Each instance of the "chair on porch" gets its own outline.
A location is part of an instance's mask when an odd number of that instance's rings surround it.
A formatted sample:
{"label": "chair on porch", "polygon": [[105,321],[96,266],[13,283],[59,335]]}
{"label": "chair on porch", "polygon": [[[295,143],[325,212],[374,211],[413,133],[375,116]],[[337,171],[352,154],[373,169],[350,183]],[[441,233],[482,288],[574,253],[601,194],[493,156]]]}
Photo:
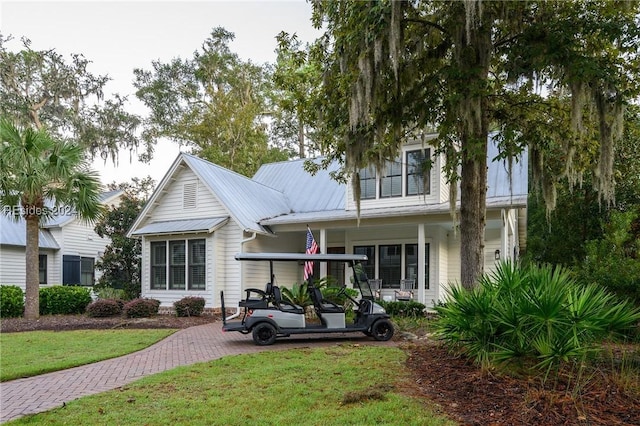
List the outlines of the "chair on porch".
{"label": "chair on porch", "polygon": [[380,300],[381,298],[382,279],[369,279],[368,282],[370,288],[372,293],[371,296],[374,300]]}
{"label": "chair on porch", "polygon": [[394,290],[394,300],[399,301],[403,301],[407,302],[413,300],[414,296],[414,291],[415,280],[411,279],[402,279],[400,282],[400,290]]}

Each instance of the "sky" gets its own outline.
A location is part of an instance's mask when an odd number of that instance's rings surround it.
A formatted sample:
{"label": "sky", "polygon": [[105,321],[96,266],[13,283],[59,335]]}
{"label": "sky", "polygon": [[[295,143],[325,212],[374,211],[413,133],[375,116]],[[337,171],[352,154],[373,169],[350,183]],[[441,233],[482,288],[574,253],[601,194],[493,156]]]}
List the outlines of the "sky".
{"label": "sky", "polygon": [[[276,35],[280,32],[296,33],[302,42],[311,42],[321,34],[311,24],[311,5],[303,0],[219,1],[38,1],[23,0],[17,1],[0,0],[0,31],[4,37],[11,35],[16,39],[7,46],[14,51],[22,47],[19,40],[23,36],[30,39],[34,50],[52,49],[70,59],[70,53],[79,53],[92,62],[88,70],[96,75],[108,75],[112,79],[105,88],[105,96],[115,93],[129,96],[131,113],[146,115],[146,108],[135,98],[133,84],[133,68],[150,69],[153,60],[167,62],[176,57],[191,58],[194,51],[198,49],[214,27],[222,26],[235,34],[235,39],[230,45],[231,50],[244,59],[260,64],[275,61]],[[117,167],[100,159],[93,161],[93,168],[99,172],[103,183],[129,181],[133,176],[142,177],[149,175],[159,182],[180,151],[177,144],[164,140],[156,145],[154,158],[149,165],[138,162],[135,157],[130,163],[129,151],[121,152]]]}

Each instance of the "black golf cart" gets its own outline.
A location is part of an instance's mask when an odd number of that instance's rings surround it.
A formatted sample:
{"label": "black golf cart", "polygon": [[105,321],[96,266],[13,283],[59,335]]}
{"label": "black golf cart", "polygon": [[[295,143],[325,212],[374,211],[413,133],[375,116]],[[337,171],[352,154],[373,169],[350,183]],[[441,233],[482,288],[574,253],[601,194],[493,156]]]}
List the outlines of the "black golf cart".
{"label": "black golf cart", "polygon": [[[242,313],[240,319],[229,321],[224,316],[225,310],[224,293],[220,292],[223,316],[223,332],[236,331],[246,334],[252,333],[254,342],[259,345],[269,345],[274,343],[277,337],[288,337],[293,334],[324,333],[343,333],[358,332],[370,336],[379,341],[388,341],[393,335],[394,329],[389,316],[375,300],[367,279],[362,273],[362,268],[356,268],[359,262],[368,260],[366,255],[344,254],[257,253],[238,253],[234,259],[241,261],[262,261],[269,262],[270,278],[264,289],[251,288],[245,290],[247,296],[238,303]],[[352,323],[345,323],[345,307],[323,298],[320,288],[308,285],[308,291],[320,324],[312,324],[307,322],[304,308],[284,300],[279,287],[275,285],[274,262],[295,262],[301,265],[311,261],[316,262],[344,262],[352,268],[354,286],[360,293],[360,299],[355,299],[345,292],[346,285],[340,288],[338,295],[343,295],[353,303],[355,316]]]}

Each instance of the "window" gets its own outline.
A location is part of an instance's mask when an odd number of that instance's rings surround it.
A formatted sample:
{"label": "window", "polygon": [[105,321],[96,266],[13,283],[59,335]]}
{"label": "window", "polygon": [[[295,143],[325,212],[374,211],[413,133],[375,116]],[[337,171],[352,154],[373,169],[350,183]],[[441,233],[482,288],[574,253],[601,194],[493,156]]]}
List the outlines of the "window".
{"label": "window", "polygon": [[190,240],[178,240],[155,242],[150,242],[151,267],[150,288],[158,290],[201,290],[206,288],[206,244],[204,239],[194,239]]}
{"label": "window", "polygon": [[401,161],[389,161],[386,166],[385,175],[380,178],[380,194],[381,198],[396,197],[402,195],[402,165]]}
{"label": "window", "polygon": [[360,170],[359,174],[360,178],[360,200],[371,199],[376,199],[376,172],[375,167],[371,166]]}
{"label": "window", "polygon": [[[345,262],[327,262],[327,275],[328,275],[336,279],[336,285],[340,286],[344,284],[345,270]],[[327,247],[327,254],[345,254],[345,248],[343,247]]]}
{"label": "window", "polygon": [[206,282],[205,281],[205,240],[189,240],[189,290],[200,290],[205,289]]}
{"label": "window", "polygon": [[428,160],[430,156],[430,150],[426,149],[427,150],[420,150],[408,151],[406,154],[407,169],[406,190],[407,195],[421,195],[430,193],[430,185],[428,169]]}
{"label": "window", "polygon": [[186,268],[185,269],[186,260],[185,241],[170,241],[169,244],[170,259],[169,272],[169,288],[174,290],[177,289],[186,289],[186,278],[185,274]]}
{"label": "window", "polygon": [[94,286],[94,258],[86,257],[81,257],[80,262],[80,284],[84,286]]}
{"label": "window", "polygon": [[394,245],[379,245],[379,278],[382,279],[382,288],[400,288],[401,270],[401,252],[402,248],[400,244]]}
{"label": "window", "polygon": [[151,272],[150,283],[151,289],[165,289],[166,285],[166,264],[167,266],[166,257],[166,242],[151,242]]}
{"label": "window", "polygon": [[363,254],[368,256],[368,260],[360,263],[363,267],[364,271],[369,279],[375,279],[375,246],[354,246],[354,254]]}
{"label": "window", "polygon": [[[417,288],[418,281],[417,277],[418,269],[417,270],[418,262],[418,244],[407,244],[405,247],[405,278],[415,280],[415,288]],[[424,273],[424,288],[429,289],[429,246],[428,242],[425,246]]]}
{"label": "window", "polygon": [[47,284],[47,255],[41,254],[39,256],[39,283],[42,284]]}

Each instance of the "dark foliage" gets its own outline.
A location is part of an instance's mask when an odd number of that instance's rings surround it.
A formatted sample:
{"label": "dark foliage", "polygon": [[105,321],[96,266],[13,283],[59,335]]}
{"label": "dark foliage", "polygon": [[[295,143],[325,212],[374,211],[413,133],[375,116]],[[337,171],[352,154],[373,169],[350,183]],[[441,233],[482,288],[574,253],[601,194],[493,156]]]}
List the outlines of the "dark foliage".
{"label": "dark foliage", "polygon": [[39,309],[40,315],[77,314],[84,313],[88,304],[92,301],[89,288],[76,286],[61,286],[56,286],[41,288],[39,294]]}
{"label": "dark foliage", "polygon": [[118,315],[122,314],[123,308],[122,302],[114,299],[100,299],[93,302],[86,307],[86,312],[89,317],[109,317]]}
{"label": "dark foliage", "polygon": [[426,306],[421,303],[413,301],[406,302],[400,301],[394,301],[388,302],[382,301],[378,303],[380,303],[388,314],[392,316],[403,317],[425,317],[425,312]]}
{"label": "dark foliage", "polygon": [[123,310],[125,317],[130,318],[140,318],[151,317],[157,314],[159,309],[160,303],[158,300],[153,299],[141,298],[136,299],[132,300],[125,304]]}
{"label": "dark foliage", "polygon": [[204,309],[205,303],[205,299],[201,297],[194,297],[188,296],[183,298],[178,301],[174,302],[174,308],[177,316],[179,317],[200,316]]}
{"label": "dark foliage", "polygon": [[24,307],[24,296],[20,287],[13,285],[2,285],[0,288],[0,318],[19,317],[23,315]]}
{"label": "dark foliage", "polygon": [[139,297],[141,292],[140,282],[141,258],[141,243],[139,239],[127,238],[126,235],[143,207],[147,194],[154,184],[152,178],[146,178],[141,180],[134,179],[132,184],[127,183],[118,185],[114,184],[109,185],[110,190],[121,189],[125,191],[121,198],[118,206],[108,210],[95,227],[96,233],[102,237],[110,237],[111,243],[106,247],[103,255],[96,265],[97,269],[104,272],[96,285],[97,289],[108,287],[125,290],[125,299],[129,300]]}

